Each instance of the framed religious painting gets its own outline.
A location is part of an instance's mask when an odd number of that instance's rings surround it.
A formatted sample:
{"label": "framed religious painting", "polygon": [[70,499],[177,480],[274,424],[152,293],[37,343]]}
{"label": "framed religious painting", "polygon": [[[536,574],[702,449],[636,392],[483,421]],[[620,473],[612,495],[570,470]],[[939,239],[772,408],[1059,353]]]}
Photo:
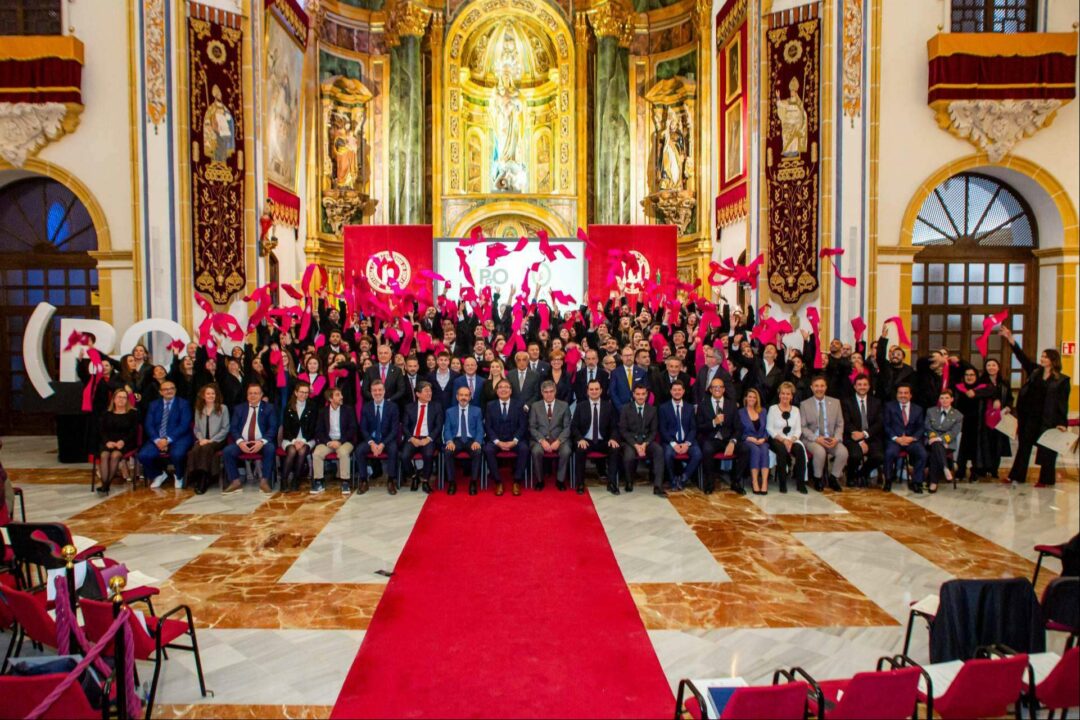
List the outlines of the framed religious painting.
{"label": "framed religious painting", "polygon": [[741,98],[726,110],[724,118],[724,140],[725,144],[724,161],[724,180],[725,184],[736,179],[742,174],[744,161],[743,152],[743,116],[744,104]]}
{"label": "framed religious painting", "polygon": [[741,33],[735,33],[731,40],[724,49],[726,78],[725,91],[725,103],[730,102],[741,95],[742,90],[741,41]]}
{"label": "framed religious painting", "polygon": [[288,26],[274,13],[270,13],[272,20],[267,23],[266,86],[264,98],[265,108],[266,168],[268,179],[280,187],[294,194],[298,194],[297,180],[299,172],[299,142],[303,116],[302,90],[304,55],[304,48]]}

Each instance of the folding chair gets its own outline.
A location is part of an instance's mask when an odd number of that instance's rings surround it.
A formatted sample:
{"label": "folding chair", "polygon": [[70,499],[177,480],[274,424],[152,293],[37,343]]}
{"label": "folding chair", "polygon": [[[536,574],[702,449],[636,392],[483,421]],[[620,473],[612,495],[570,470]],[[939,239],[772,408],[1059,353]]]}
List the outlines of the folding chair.
{"label": "folding chair", "polygon": [[1072,577],[1061,577],[1053,579],[1043,594],[1041,604],[1046,630],[1067,633],[1066,648],[1072,648],[1080,637],[1080,578]]}
{"label": "folding chair", "polygon": [[774,674],[774,685],[749,687],[742,678],[682,679],[678,686],[676,699],[675,720],[680,720],[684,709],[693,717],[702,720],[756,720],[762,718],[770,718],[778,720],[804,720],[806,714],[809,685],[802,681],[790,681],[779,684],[780,677],[791,678],[784,670]]}
{"label": "folding chair", "polygon": [[1080,706],[1080,647],[1071,647],[1061,656],[1051,652],[1028,655],[1029,662],[1028,673],[1023,683],[1023,691],[1028,696],[1031,717],[1035,718],[1040,707],[1049,711],[1049,717],[1053,718],[1055,710],[1062,710],[1062,720],[1066,717],[1068,708]]}
{"label": "folding chair", "polygon": [[878,720],[904,720],[917,711],[917,691],[921,670],[915,667],[884,669],[885,664],[892,662],[890,657],[879,658],[876,672],[861,672],[848,679],[838,679],[816,682],[800,668],[793,669],[808,678],[808,683],[818,691],[811,698],[810,710],[818,719],[857,720],[864,718],[874,718]]}
{"label": "folding chair", "polygon": [[[25,718],[67,677],[67,673],[53,673],[44,675],[28,676],[0,676],[0,718]],[[39,716],[42,720],[92,720],[102,717],[103,712],[92,707],[79,682],[73,682],[63,692],[44,713]],[[104,694],[108,698],[111,682],[106,680]]]}
{"label": "folding chair", "polygon": [[922,666],[905,656],[896,656],[900,667],[920,667],[925,673],[919,678],[918,699],[927,706],[927,716],[933,718],[935,711],[943,720],[999,717],[1007,714],[1009,704],[1014,704],[1018,720],[1020,712],[1022,683],[1028,664],[1028,654],[1019,654],[1002,658],[981,657],[967,661],[955,660]]}

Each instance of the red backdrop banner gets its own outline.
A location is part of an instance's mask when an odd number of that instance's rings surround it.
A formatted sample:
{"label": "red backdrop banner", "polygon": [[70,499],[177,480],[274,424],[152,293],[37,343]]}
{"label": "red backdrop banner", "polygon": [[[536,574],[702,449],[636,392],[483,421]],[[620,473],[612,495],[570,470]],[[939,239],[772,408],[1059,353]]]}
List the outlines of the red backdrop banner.
{"label": "red backdrop banner", "polygon": [[345,287],[352,287],[353,277],[364,277],[373,291],[390,295],[394,291],[388,281],[394,278],[402,290],[412,291],[429,300],[432,286],[431,280],[422,276],[422,271],[431,271],[433,266],[433,233],[431,225],[354,225],[343,227]]}
{"label": "red backdrop banner", "polygon": [[[593,245],[588,268],[588,293],[590,304],[607,299],[612,288],[618,290],[621,294],[632,295],[642,293],[646,277],[656,282],[658,273],[661,281],[666,282],[677,277],[677,228],[673,225],[589,225],[588,232],[590,241]],[[639,264],[636,272],[632,269],[628,272],[622,267],[616,272],[615,287],[610,287],[607,281],[609,268],[609,250],[628,251],[634,253]]]}

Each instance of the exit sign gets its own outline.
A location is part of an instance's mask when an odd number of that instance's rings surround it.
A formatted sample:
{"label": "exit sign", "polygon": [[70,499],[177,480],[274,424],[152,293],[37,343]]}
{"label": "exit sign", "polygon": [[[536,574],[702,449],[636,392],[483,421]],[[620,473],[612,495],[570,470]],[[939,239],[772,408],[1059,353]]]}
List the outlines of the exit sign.
{"label": "exit sign", "polygon": [[1066,356],[1073,356],[1076,352],[1076,341],[1070,342],[1063,341],[1061,345],[1061,355]]}

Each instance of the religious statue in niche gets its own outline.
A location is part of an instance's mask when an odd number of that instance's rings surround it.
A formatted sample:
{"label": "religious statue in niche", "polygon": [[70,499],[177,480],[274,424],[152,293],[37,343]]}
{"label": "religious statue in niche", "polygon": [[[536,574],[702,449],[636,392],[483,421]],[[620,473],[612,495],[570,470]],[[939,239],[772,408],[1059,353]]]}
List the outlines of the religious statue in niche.
{"label": "religious statue in niche", "polygon": [[492,189],[496,192],[525,192],[527,188],[527,177],[526,166],[523,160],[525,156],[522,139],[523,135],[524,105],[517,84],[523,71],[516,42],[512,34],[508,32],[503,35],[501,51],[494,68],[497,82],[491,102],[493,140],[491,173]]}
{"label": "religious statue in niche", "polygon": [[695,129],[694,114],[696,95],[696,84],[691,77],[675,76],[659,81],[646,91],[645,98],[652,106],[653,134],[652,179],[650,183],[653,191],[641,201],[648,214],[662,222],[677,225],[680,235],[693,231],[693,223],[697,206],[697,185],[694,140]]}
{"label": "religious statue in niche", "polygon": [[213,85],[211,92],[213,100],[207,108],[203,118],[203,144],[206,155],[215,163],[223,163],[235,153],[235,122],[232,115],[222,102],[222,94],[218,85]]}
{"label": "religious statue in niche", "polygon": [[660,141],[660,161],[658,184],[661,190],[679,190],[685,188],[684,165],[687,157],[688,141],[677,107],[654,108],[654,122],[657,127],[657,135]]}
{"label": "religious statue in niche", "polygon": [[803,102],[799,94],[799,79],[792,77],[788,86],[790,96],[786,99],[782,99],[777,91],[775,103],[777,116],[781,124],[782,146],[781,157],[797,157],[807,150],[807,140],[808,118]]}
{"label": "religious statue in niche", "polygon": [[332,189],[353,188],[359,175],[359,136],[361,128],[354,128],[352,118],[346,113],[334,110],[331,114],[331,125],[329,129],[329,143],[332,168],[331,179],[331,185]]}
{"label": "religious statue in niche", "polygon": [[375,203],[366,192],[368,168],[364,158],[365,146],[366,104],[373,95],[360,80],[341,76],[332,76],[321,82],[322,106],[322,126],[325,130],[321,140],[322,149],[321,158],[321,202],[325,215],[325,223],[334,234],[340,233],[342,226],[374,211]]}

